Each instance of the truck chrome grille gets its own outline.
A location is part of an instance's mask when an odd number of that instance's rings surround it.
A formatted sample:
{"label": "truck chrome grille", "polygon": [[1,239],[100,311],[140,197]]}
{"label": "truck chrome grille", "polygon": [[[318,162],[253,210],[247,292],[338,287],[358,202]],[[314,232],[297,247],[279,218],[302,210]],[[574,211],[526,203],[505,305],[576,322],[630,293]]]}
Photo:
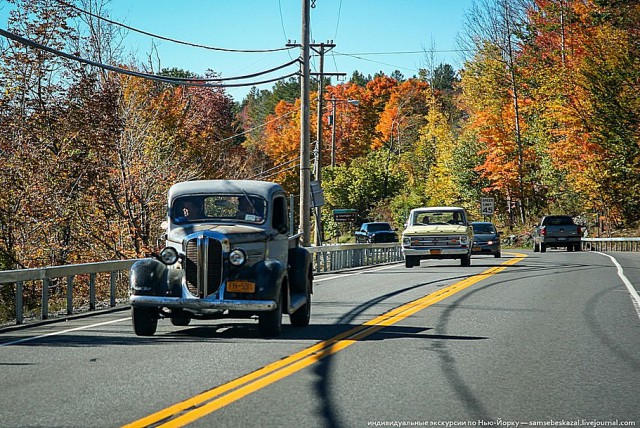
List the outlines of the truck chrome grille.
{"label": "truck chrome grille", "polygon": [[460,246],[459,236],[416,236],[411,238],[411,246],[433,247],[452,246]]}
{"label": "truck chrome grille", "polygon": [[222,243],[218,240],[205,236],[201,236],[195,239],[191,239],[186,246],[185,274],[187,287],[191,293],[201,298],[205,297],[216,292],[219,288],[222,282],[223,268],[223,256]]}

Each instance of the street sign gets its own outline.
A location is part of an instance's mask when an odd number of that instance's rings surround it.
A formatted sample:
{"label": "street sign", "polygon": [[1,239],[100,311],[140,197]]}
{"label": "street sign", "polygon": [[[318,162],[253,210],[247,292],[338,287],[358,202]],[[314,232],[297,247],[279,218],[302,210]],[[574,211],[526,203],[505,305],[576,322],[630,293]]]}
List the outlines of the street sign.
{"label": "street sign", "polygon": [[494,211],[494,198],[481,198],[481,214],[485,216],[489,216],[493,215]]}
{"label": "street sign", "polygon": [[312,207],[314,208],[323,206],[325,204],[324,199],[324,195],[323,190],[320,186],[319,181],[310,181],[311,189]]}
{"label": "street sign", "polygon": [[334,222],[348,222],[355,223],[357,219],[357,210],[353,209],[333,209]]}

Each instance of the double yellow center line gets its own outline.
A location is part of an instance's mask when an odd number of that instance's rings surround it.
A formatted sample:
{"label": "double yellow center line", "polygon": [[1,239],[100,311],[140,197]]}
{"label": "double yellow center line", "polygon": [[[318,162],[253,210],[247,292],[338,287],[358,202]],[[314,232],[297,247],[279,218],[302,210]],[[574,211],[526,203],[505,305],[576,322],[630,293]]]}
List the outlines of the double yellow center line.
{"label": "double yellow center line", "polygon": [[386,327],[397,323],[406,318],[491,276],[524,259],[526,254],[512,253],[515,257],[485,271],[401,306],[332,338],[319,343],[239,378],[188,399],[124,426],[125,428],[156,427],[182,427],[271,384],[319,361]]}

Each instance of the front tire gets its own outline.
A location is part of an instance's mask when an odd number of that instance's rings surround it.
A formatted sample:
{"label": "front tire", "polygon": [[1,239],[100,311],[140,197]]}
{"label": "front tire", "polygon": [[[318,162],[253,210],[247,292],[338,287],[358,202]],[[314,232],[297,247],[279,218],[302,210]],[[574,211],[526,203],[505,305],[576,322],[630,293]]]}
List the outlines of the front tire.
{"label": "front tire", "polygon": [[158,313],[158,308],[140,307],[132,307],[132,321],[134,332],[137,336],[153,336],[157,329]]}
{"label": "front tire", "polygon": [[419,266],[420,264],[420,260],[419,256],[405,256],[405,267],[407,268],[411,268],[415,266]]}
{"label": "front tire", "polygon": [[261,336],[266,337],[276,337],[281,333],[282,327],[282,295],[280,293],[276,302],[276,307],[273,311],[263,312],[259,314],[259,331]]}
{"label": "front tire", "polygon": [[466,255],[461,258],[461,262],[460,265],[463,266],[470,266],[471,262],[471,257],[470,255]]}
{"label": "front tire", "polygon": [[293,313],[289,315],[292,326],[297,327],[304,327],[308,326],[310,321],[311,307],[311,280],[308,276],[307,279],[306,294],[307,302],[303,306],[299,308]]}

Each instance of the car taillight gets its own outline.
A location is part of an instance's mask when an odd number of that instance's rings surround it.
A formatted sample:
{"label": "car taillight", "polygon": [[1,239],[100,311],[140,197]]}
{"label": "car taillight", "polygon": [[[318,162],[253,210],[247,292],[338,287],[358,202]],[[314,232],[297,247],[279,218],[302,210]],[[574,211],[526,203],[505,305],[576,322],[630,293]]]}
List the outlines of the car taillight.
{"label": "car taillight", "polygon": [[541,235],[545,235],[546,237],[546,229],[544,226],[541,230]]}

